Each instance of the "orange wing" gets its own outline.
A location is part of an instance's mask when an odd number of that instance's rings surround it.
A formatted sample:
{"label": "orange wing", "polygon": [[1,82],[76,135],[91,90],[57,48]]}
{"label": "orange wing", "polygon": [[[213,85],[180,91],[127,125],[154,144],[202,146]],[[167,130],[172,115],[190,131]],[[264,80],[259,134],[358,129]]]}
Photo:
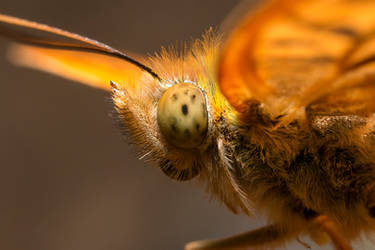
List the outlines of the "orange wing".
{"label": "orange wing", "polygon": [[[354,1],[350,0],[274,0],[269,2],[261,8],[247,15],[232,32],[224,45],[219,62],[219,84],[224,94],[232,105],[240,112],[245,112],[249,102],[254,101],[263,103],[267,111],[274,117],[281,115],[291,118],[298,114],[304,113],[305,108],[311,103],[322,101],[335,100],[327,96],[344,88],[357,88],[357,94],[359,85],[367,84],[363,78],[374,72],[373,60],[375,53],[375,1],[371,0]],[[355,102],[359,101],[360,95],[355,95]],[[368,102],[366,107],[372,105]]]}
{"label": "orange wing", "polygon": [[44,71],[75,81],[97,88],[103,89],[108,91],[111,89],[110,82],[111,81],[121,84],[129,80],[139,79],[144,72],[137,67],[120,59],[99,54],[93,53],[74,51],[50,49],[21,45],[12,45],[9,50],[9,56],[11,61],[18,65],[32,68]]}

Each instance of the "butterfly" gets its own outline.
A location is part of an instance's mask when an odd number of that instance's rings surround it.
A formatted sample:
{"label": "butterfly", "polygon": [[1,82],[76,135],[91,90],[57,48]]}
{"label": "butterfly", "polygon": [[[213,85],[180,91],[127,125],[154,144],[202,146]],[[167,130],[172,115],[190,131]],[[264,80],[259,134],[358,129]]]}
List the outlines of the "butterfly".
{"label": "butterfly", "polygon": [[[270,0],[243,14],[224,39],[210,31],[183,52],[164,49],[156,56],[148,58],[128,54],[91,39],[52,27],[5,15],[0,15],[0,22],[6,25],[0,31],[2,35],[21,43],[12,47],[11,54],[15,63],[49,72],[99,88],[111,91],[118,121],[124,133],[136,143],[143,159],[157,164],[164,174],[180,182],[198,178],[206,185],[206,190],[235,213],[252,214],[254,210],[262,211],[269,219],[269,225],[243,234],[223,239],[192,242],[185,249],[229,249],[249,247],[273,247],[306,233],[319,244],[331,241],[337,249],[351,249],[350,242],[364,233],[373,232],[375,219],[374,182],[375,177],[374,160],[374,57],[375,3],[371,0]],[[52,33],[69,40],[53,39],[22,32],[15,27]]]}

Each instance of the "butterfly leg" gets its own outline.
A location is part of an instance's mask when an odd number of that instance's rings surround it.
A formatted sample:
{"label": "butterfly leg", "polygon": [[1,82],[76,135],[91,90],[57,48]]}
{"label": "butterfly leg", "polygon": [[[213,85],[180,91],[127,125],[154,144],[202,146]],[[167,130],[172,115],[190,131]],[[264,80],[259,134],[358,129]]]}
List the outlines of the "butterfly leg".
{"label": "butterfly leg", "polygon": [[337,250],[352,250],[352,248],[348,242],[345,239],[338,231],[334,224],[333,223],[328,217],[323,215],[320,215],[313,219],[313,223],[320,227],[322,230],[326,232],[332,241],[334,245]]}
{"label": "butterfly leg", "polygon": [[282,241],[291,236],[287,231],[280,226],[276,224],[272,224],[267,226],[248,232],[225,238],[213,240],[205,240],[190,242],[185,246],[185,250],[216,250],[220,249],[224,250],[235,249],[241,249],[251,247],[258,247],[275,243]]}

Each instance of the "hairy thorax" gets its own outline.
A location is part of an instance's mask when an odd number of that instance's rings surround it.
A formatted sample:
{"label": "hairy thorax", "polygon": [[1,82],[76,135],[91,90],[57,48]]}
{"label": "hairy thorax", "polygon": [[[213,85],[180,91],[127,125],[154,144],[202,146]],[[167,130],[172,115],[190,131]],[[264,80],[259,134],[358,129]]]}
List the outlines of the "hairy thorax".
{"label": "hairy thorax", "polygon": [[[253,208],[266,214],[271,222],[281,223],[287,228],[306,225],[306,222],[320,214],[328,215],[336,222],[347,237],[355,237],[359,232],[359,228],[370,228],[368,221],[372,220],[368,212],[369,200],[371,195],[375,178],[374,163],[370,157],[374,152],[374,138],[368,127],[371,121],[357,116],[325,116],[308,114],[306,119],[299,122],[293,122],[286,126],[277,126],[277,121],[266,119],[259,119],[250,125],[232,124],[223,117],[219,117],[217,123],[223,142],[226,158],[230,159],[227,165],[230,173],[229,177],[237,186],[237,192],[240,199],[224,199],[231,196],[221,195],[221,199],[231,208],[238,206],[247,212],[246,208]],[[294,218],[295,223],[289,226],[290,218]]]}

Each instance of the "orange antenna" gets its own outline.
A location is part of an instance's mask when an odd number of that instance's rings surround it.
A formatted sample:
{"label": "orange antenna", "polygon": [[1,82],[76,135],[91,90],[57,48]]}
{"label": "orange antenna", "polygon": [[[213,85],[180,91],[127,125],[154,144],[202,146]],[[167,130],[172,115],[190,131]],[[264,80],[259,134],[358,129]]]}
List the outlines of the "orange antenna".
{"label": "orange antenna", "polygon": [[10,16],[2,14],[0,14],[0,22],[12,25],[31,29],[32,30],[37,30],[53,34],[84,43],[80,44],[65,42],[60,42],[45,38],[40,38],[34,35],[31,35],[24,32],[5,27],[0,26],[0,35],[21,43],[38,46],[57,49],[74,50],[99,53],[119,58],[132,64],[149,73],[153,77],[159,81],[163,81],[152,69],[127,55],[124,53],[105,44],[95,40],[70,32],[54,27],[20,18]]}

